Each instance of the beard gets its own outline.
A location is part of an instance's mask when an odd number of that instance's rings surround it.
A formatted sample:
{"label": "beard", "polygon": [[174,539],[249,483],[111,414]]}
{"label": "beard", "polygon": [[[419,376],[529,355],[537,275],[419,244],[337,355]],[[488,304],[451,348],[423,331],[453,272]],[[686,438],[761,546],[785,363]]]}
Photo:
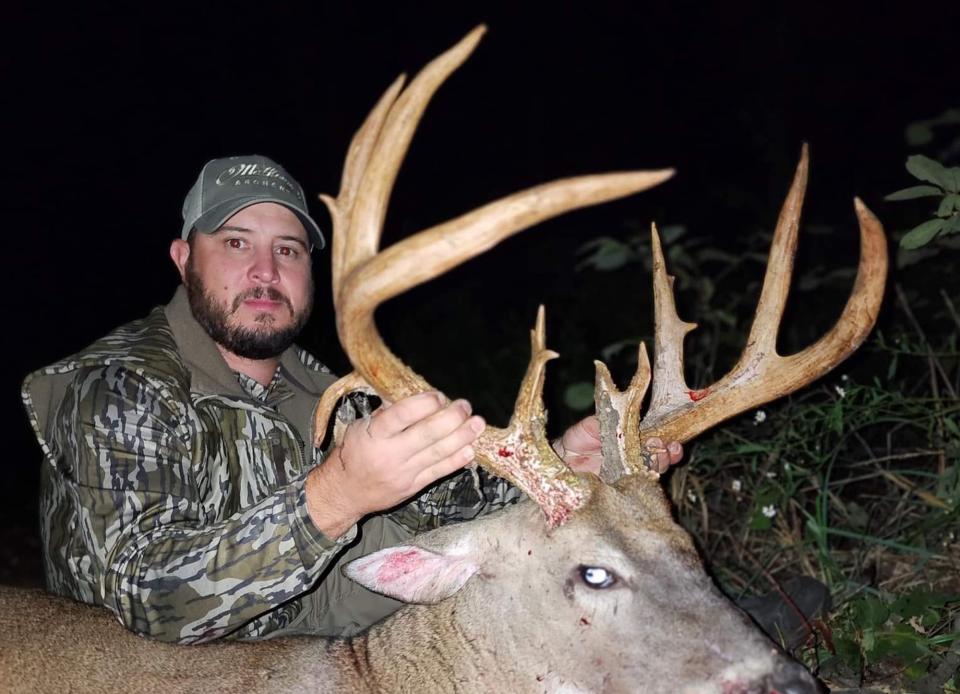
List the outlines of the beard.
{"label": "beard", "polygon": [[[185,283],[191,310],[195,318],[214,341],[239,357],[257,360],[275,358],[289,348],[308,320],[312,309],[313,285],[311,277],[307,293],[307,304],[299,313],[295,311],[289,299],[273,287],[255,287],[238,294],[229,305],[219,302],[211,296],[189,258],[187,263]],[[293,320],[289,326],[282,328],[274,328],[275,317],[268,313],[259,314],[255,319],[259,327],[251,328],[231,323],[230,319],[241,307],[244,300],[264,298],[284,304],[290,312]]]}

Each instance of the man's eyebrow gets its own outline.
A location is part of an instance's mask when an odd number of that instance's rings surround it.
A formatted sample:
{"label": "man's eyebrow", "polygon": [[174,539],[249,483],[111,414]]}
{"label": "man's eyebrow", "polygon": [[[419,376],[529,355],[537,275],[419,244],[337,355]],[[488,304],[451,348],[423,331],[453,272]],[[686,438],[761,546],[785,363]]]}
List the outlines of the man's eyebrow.
{"label": "man's eyebrow", "polygon": [[[277,236],[279,239],[296,243],[309,252],[311,247],[302,239],[296,236],[290,235]],[[222,231],[230,231],[237,232],[252,233],[253,230],[244,227],[229,225],[223,225],[214,232],[212,233],[218,233]]]}

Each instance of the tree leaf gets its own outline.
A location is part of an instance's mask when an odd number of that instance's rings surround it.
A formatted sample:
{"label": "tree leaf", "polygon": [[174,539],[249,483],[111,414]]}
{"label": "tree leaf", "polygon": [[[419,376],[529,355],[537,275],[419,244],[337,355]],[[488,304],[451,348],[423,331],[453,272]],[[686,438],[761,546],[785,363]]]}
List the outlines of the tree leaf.
{"label": "tree leaf", "polygon": [[766,517],[761,511],[754,511],[751,517],[750,523],[749,525],[752,530],[769,530],[772,525],[770,518]]}
{"label": "tree leaf", "polygon": [[908,157],[906,164],[907,171],[920,180],[935,184],[951,192],[955,192],[952,177],[944,166],[937,161],[918,154]]}
{"label": "tree leaf", "polygon": [[913,123],[907,126],[905,134],[905,138],[908,144],[912,147],[918,147],[929,143],[933,138],[933,133],[927,122],[923,122]]}
{"label": "tree leaf", "polygon": [[907,249],[901,246],[897,249],[896,258],[896,266],[901,269],[917,263],[923,262],[940,254],[941,250],[938,246],[928,246],[917,249]]}
{"label": "tree leaf", "polygon": [[668,225],[659,230],[661,240],[664,245],[670,244],[678,239],[686,233],[686,227],[683,225]]}
{"label": "tree leaf", "polygon": [[843,636],[835,636],[834,643],[838,657],[848,666],[855,671],[859,672],[862,661],[861,652],[859,646],[853,639]]}
{"label": "tree leaf", "polygon": [[564,402],[570,409],[579,412],[585,411],[594,405],[594,384],[584,381],[569,385],[564,392]]}
{"label": "tree leaf", "polygon": [[960,210],[960,195],[953,193],[947,195],[942,199],[937,212],[937,216],[943,218],[949,217],[955,210]]}
{"label": "tree leaf", "polygon": [[599,271],[609,271],[618,269],[634,259],[634,255],[629,246],[615,239],[607,237],[603,237],[588,245],[584,244],[580,247],[579,252],[584,253],[585,257],[577,264],[576,269],[590,268]]}
{"label": "tree leaf", "polygon": [[960,232],[960,214],[955,214],[945,221],[942,233],[945,235]]}
{"label": "tree leaf", "polygon": [[[853,603],[852,608],[852,615],[855,621],[864,629],[881,627],[886,622],[890,615],[890,611],[880,599],[871,596],[867,596]],[[868,649],[865,644],[865,650],[872,650]]]}
{"label": "tree leaf", "polygon": [[878,633],[876,646],[873,650],[873,663],[892,655],[905,664],[917,661],[925,656],[929,656],[931,652],[929,648],[908,625],[899,624],[888,632]]}
{"label": "tree leaf", "polygon": [[925,185],[920,185],[900,190],[885,196],[883,200],[891,201],[895,201],[913,199],[923,197],[936,196],[940,196],[944,194],[943,190],[935,186]]}
{"label": "tree leaf", "polygon": [[917,588],[897,598],[890,606],[891,611],[905,618],[922,615],[931,608],[944,608],[947,604],[960,601],[960,595],[945,593],[924,588]]}
{"label": "tree leaf", "polygon": [[907,233],[900,241],[901,246],[909,249],[918,248],[927,244],[942,230],[945,224],[945,220],[937,218],[922,223]]}

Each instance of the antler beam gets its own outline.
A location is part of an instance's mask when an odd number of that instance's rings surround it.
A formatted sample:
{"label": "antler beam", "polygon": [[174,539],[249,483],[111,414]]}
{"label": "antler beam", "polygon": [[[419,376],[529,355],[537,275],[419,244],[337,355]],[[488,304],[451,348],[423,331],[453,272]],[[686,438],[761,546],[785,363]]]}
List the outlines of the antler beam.
{"label": "antler beam", "polygon": [[[378,249],[387,203],[401,163],[428,101],[447,77],[470,55],[486,28],[479,27],[424,68],[404,91],[402,75],[390,86],[351,141],[338,198],[322,196],[333,218],[333,289],[339,339],[357,374],[384,399],[395,400],[433,388],[386,347],[372,318],[377,305],[468,260],[518,232],[567,211],[615,199],[651,188],[673,176],[672,170],[615,173],[558,180],[511,195],[400,241],[382,252]],[[556,526],[587,500],[589,484],[572,472],[553,451],[546,437],[541,396],[544,364],[556,355],[545,348],[543,313],[541,309],[531,339],[533,352],[510,425],[504,429],[489,427],[474,446],[478,462],[491,473],[508,479],[540,504],[549,523]],[[333,396],[317,407],[316,428],[318,440],[323,438]],[[346,392],[348,385],[338,382],[330,393]],[[349,389],[358,387],[357,375],[350,375]]]}

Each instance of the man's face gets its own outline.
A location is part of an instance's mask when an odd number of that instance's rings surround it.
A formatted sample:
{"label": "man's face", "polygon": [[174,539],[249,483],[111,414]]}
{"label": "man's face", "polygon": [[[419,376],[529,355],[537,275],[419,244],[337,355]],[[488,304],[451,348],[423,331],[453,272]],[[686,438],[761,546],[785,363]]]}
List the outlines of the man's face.
{"label": "man's face", "polygon": [[186,287],[194,316],[216,342],[238,356],[250,359],[264,359],[278,356],[291,344],[308,319],[312,308],[313,288],[308,238],[305,229],[295,214],[285,207],[274,203],[259,203],[243,209],[228,219],[220,229],[210,234],[196,232],[189,247],[184,241],[174,241],[171,252]]}

